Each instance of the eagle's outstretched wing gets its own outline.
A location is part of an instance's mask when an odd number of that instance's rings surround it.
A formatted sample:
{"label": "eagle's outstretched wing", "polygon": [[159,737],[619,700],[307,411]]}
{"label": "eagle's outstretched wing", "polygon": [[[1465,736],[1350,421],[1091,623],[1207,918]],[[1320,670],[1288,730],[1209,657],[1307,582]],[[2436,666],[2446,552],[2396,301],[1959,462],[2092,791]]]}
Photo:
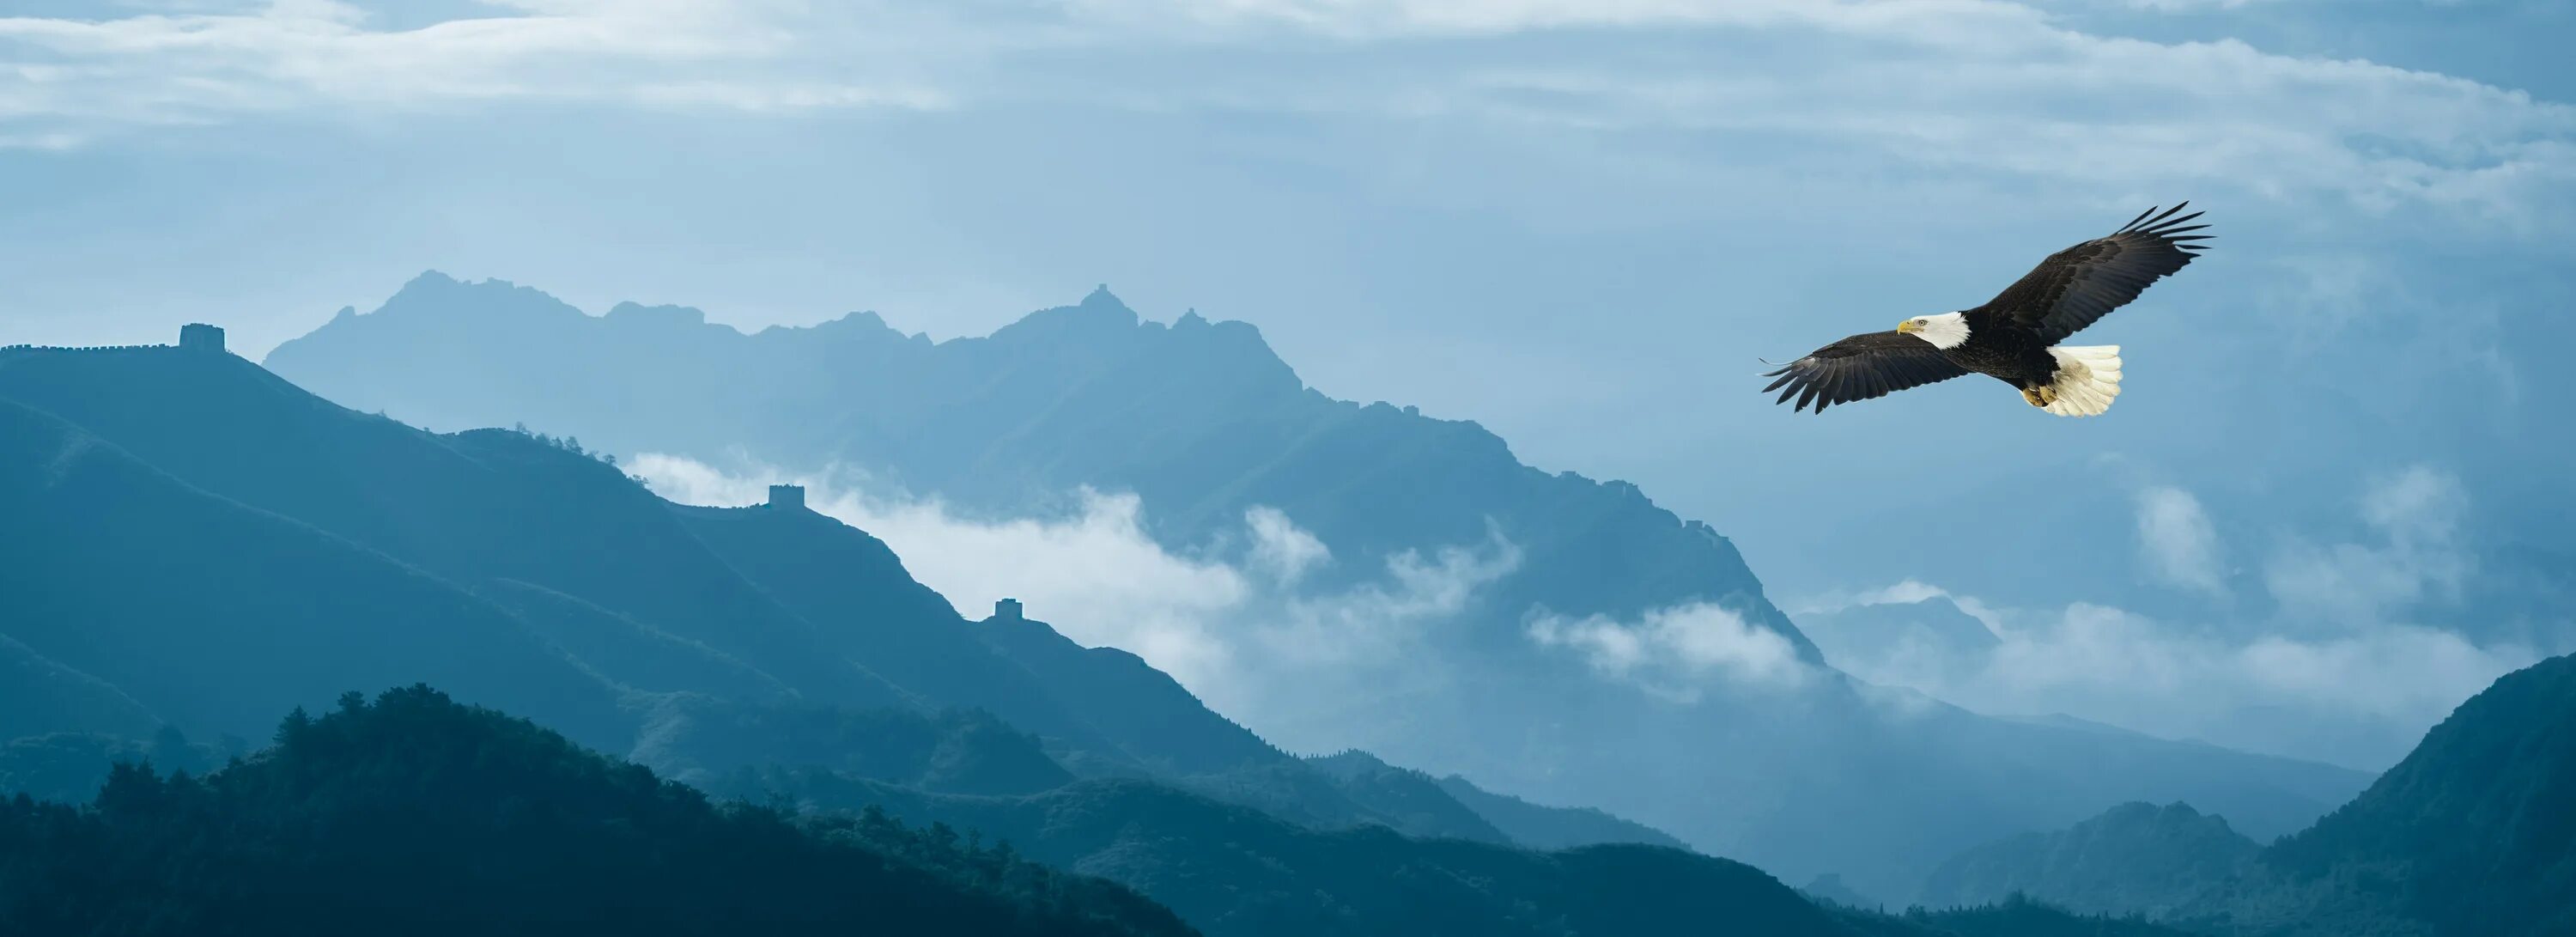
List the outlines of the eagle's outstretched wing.
{"label": "eagle's outstretched wing", "polygon": [[2188,205],[2188,201],[2158,216],[2154,207],[2109,236],[2089,240],[2053,254],[1982,308],[2012,314],[2017,324],[2038,331],[2046,341],[2055,344],[2136,298],[2149,284],[2188,265],[2210,236],[2187,234],[2209,225],[2186,225],[2202,213],[2172,217]]}
{"label": "eagle's outstretched wing", "polygon": [[1794,410],[1811,406],[1817,414],[1830,405],[1876,398],[1895,391],[1954,378],[1967,373],[1924,339],[1894,331],[1857,334],[1835,342],[1762,376],[1776,378],[1764,391],[1780,390],[1777,402],[1787,403],[1793,395],[1798,398]]}

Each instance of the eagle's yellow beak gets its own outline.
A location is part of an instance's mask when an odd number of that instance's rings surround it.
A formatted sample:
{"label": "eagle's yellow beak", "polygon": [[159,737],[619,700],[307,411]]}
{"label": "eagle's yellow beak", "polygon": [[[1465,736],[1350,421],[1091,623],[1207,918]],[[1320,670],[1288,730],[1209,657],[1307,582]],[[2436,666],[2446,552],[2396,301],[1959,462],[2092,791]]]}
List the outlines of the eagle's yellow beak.
{"label": "eagle's yellow beak", "polygon": [[1913,319],[1909,319],[1900,322],[1896,329],[1898,333],[1911,334],[1916,333],[1918,329]]}

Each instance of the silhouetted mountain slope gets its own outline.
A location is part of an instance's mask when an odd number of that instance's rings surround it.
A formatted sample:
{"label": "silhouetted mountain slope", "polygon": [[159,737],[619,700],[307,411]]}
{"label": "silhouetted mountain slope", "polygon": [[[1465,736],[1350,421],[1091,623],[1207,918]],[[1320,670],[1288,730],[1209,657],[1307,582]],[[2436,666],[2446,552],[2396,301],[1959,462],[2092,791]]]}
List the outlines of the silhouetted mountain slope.
{"label": "silhouetted mountain slope", "polygon": [[[1082,744],[1117,750],[1082,717],[1087,710],[1208,727],[1199,737],[1226,735],[1214,763],[1230,765],[1268,748],[1147,667],[1106,671],[1078,648],[1065,681],[1087,695],[1060,697],[1011,657],[984,644],[938,597],[910,579],[884,545],[835,521],[805,512],[678,510],[599,462],[514,432],[487,430],[441,436],[334,407],[234,357],[145,348],[134,352],[24,352],[0,359],[0,400],[49,408],[219,494],[302,520],[489,595],[485,616],[496,602],[538,621],[535,631],[607,679],[633,689],[774,695],[783,688],[809,700],[863,706],[949,704],[986,706]],[[1163,724],[1138,724],[1118,733],[1147,759],[1188,762],[1194,737],[1177,737]],[[228,536],[175,525],[137,540],[228,550]],[[54,512],[130,502],[123,492],[47,492]],[[267,586],[305,569],[272,558],[243,581]],[[1034,624],[1014,647],[1062,639]],[[132,510],[137,526],[165,520]],[[901,686],[876,672],[900,672]]]}
{"label": "silhouetted mountain slope", "polygon": [[1087,709],[1099,713],[1098,724],[1113,727],[1131,751],[1155,753],[1170,772],[1181,774],[1220,773],[1243,768],[1294,762],[1292,758],[1225,717],[1207,709],[1184,687],[1134,654],[1114,648],[1084,648],[1037,619],[989,617],[973,626],[978,638],[1030,671],[1058,698],[1081,700]]}
{"label": "silhouetted mountain slope", "polygon": [[0,625],[0,741],[38,733],[73,731],[141,736],[159,723],[146,706],[105,681],[50,660],[5,633],[6,625]]}
{"label": "silhouetted mountain slope", "polygon": [[1140,781],[1096,780],[1025,798],[939,797],[816,771],[795,771],[737,780],[758,789],[780,791],[817,806],[856,809],[875,805],[919,823],[933,820],[1007,839],[1031,858],[1128,883],[1213,935],[1638,934],[1712,932],[1749,935],[1828,935],[1846,932],[1819,909],[1758,870],[1734,862],[1656,847],[1602,846],[1548,854],[1464,841],[1411,839],[1377,826],[1326,832],[1289,824],[1255,810]]}
{"label": "silhouetted mountain slope", "polygon": [[787,795],[811,807],[887,811],[915,822],[935,822],[1005,838],[1034,859],[1127,883],[1213,935],[1341,935],[1690,934],[1925,937],[2176,937],[2176,932],[2139,923],[2079,918],[2027,903],[1898,917],[1824,909],[1752,867],[1666,847],[1607,844],[1546,853],[1462,840],[1409,838],[1376,826],[1326,832],[1283,822],[1265,813],[1139,780],[1092,780],[1030,797],[968,797],[932,795],[822,770],[739,772],[721,784],[745,796]]}
{"label": "silhouetted mountain slope", "polygon": [[2064,831],[2024,834],[1972,849],[1942,865],[1928,879],[1918,903],[1938,908],[1999,902],[2015,894],[2026,894],[2079,911],[2095,913],[2142,913],[2155,918],[2169,917],[2244,872],[2262,846],[2234,831],[2219,816],[2202,814],[2181,802],[2161,807],[2143,803],[2124,804]]}
{"label": "silhouetted mountain slope", "polygon": [[[1161,774],[1210,792],[1297,807],[1291,815],[1330,827],[1375,821],[1432,834],[1358,805],[1322,776],[1206,707],[1177,683],[1124,651],[1082,648],[1035,620],[968,622],[909,575],[885,544],[829,518],[795,508],[709,509],[671,506],[597,460],[521,432],[488,430],[441,436],[331,406],[234,357],[141,348],[130,352],[21,351],[0,356],[0,406],[31,429],[7,435],[0,498],[25,500],[35,522],[0,532],[0,543],[30,559],[0,572],[0,582],[35,618],[1,631],[0,660],[44,675],[13,734],[86,730],[146,731],[158,713],[183,713],[190,727],[245,732],[275,706],[324,699],[342,676],[444,681],[474,695],[505,687],[522,709],[560,722],[589,742],[648,757],[656,735],[687,728],[692,699],[726,701],[780,722],[820,704],[850,710],[980,707],[1047,737],[1055,755],[1083,774]],[[205,493],[125,457],[127,442],[225,490]],[[127,727],[97,713],[127,682],[148,684]],[[27,408],[38,401],[110,429],[115,445]],[[89,483],[84,454],[126,468]],[[323,533],[299,520],[345,527]]]}
{"label": "silhouetted mountain slope", "polygon": [[1870,937],[2185,937],[2186,932],[2131,917],[2078,916],[2048,905],[2016,896],[1994,905],[1933,911],[1916,908],[1894,917],[1847,909],[1836,911],[1841,920]]}
{"label": "silhouetted mountain slope", "polygon": [[[367,700],[351,692],[319,720],[297,711],[277,729],[275,746],[200,778],[123,765],[109,772],[90,809],[0,800],[0,933],[52,934],[622,933],[1189,934],[1172,911],[1108,882],[1029,863],[1021,855],[1118,877],[1194,903],[1188,912],[1218,934],[1601,935],[1722,933],[1750,937],[2164,936],[2150,927],[2109,927],[2030,905],[1892,918],[1820,909],[1753,868],[1672,849],[1608,845],[1547,854],[1461,841],[1410,839],[1376,827],[1324,833],[1143,781],[1087,781],[1033,796],[932,795],[818,768],[735,773],[755,793],[784,788],[816,800],[886,805],[926,826],[908,827],[876,808],[787,819],[771,808],[711,805],[698,791],[582,750],[537,726],[415,686]],[[735,711],[754,735],[820,742],[819,752],[856,740],[880,766],[907,760],[908,715],[876,719],[812,710],[784,715]],[[211,767],[209,750],[170,735],[122,754]],[[979,720],[942,718],[950,730]]]}
{"label": "silhouetted mountain slope", "polygon": [[1350,750],[1335,755],[1306,758],[1305,762],[1334,780],[1346,796],[1380,815],[1400,818],[1404,821],[1398,828],[1420,835],[1529,846],[1539,845],[1516,840],[1423,772],[1391,766],[1364,751]]}
{"label": "silhouetted mountain slope", "polygon": [[1030,794],[1072,783],[1074,776],[1047,756],[1036,739],[979,711],[951,710],[931,715],[896,709],[859,711],[810,706],[751,705],[691,695],[662,701],[652,714],[634,758],[682,781],[695,783],[747,768],[773,766],[818,768],[931,792],[967,794]]}
{"label": "silhouetted mountain slope", "polygon": [[2531,937],[2576,933],[2576,658],[2557,657],[2505,676],[2455,710],[2409,756],[2358,797],[2309,828],[2262,849],[2188,807],[2125,806],[2065,832],[2022,836],[1969,851],[1935,875],[1927,899],[1972,901],[2009,890],[2080,907],[2128,906],[2200,932],[2255,937],[2373,937],[2377,935],[2433,935],[2437,937]]}
{"label": "silhouetted mountain slope", "polygon": [[654,693],[692,691],[739,699],[783,699],[795,696],[795,687],[703,642],[674,634],[548,588],[509,579],[488,583],[481,594],[490,601],[516,612],[544,640],[620,689]]}
{"label": "silhouetted mountain slope", "polygon": [[1826,873],[1817,876],[1799,889],[1801,893],[1818,902],[1833,907],[1872,910],[1883,910],[1884,902],[1860,894],[1852,890],[1843,882],[1838,874]]}
{"label": "silhouetted mountain slope", "polygon": [[[17,645],[111,685],[158,717],[203,730],[254,734],[280,706],[327,700],[349,680],[442,680],[473,700],[516,706],[597,741],[623,735],[609,689],[551,652],[508,613],[418,569],[297,522],[216,497],[161,474],[113,445],[22,405],[0,398],[0,516],[0,605],[11,611],[0,627]],[[18,370],[0,358],[0,386]]]}
{"label": "silhouetted mountain slope", "polygon": [[462,934],[466,933],[1168,935],[1191,933],[1167,911],[1108,882],[1058,873],[942,836],[880,823],[793,824],[763,810],[715,808],[699,792],[592,754],[523,721],[456,705],[432,690],[386,692],[372,705],[349,693],[339,711],[308,721],[300,711],[279,729],[276,748],[199,780],[120,768],[87,811],[17,799],[0,810],[0,932],[15,934]]}
{"label": "silhouetted mountain slope", "polygon": [[844,457],[895,474],[895,480],[976,506],[1026,509],[1088,483],[1137,490],[1175,542],[1197,543],[1256,503],[1283,509],[1365,572],[1390,555],[1429,544],[1481,542],[1492,519],[1544,575],[1514,577],[1507,605],[1543,605],[1570,614],[1631,615],[1696,599],[1730,599],[1804,647],[1723,538],[1651,505],[1632,486],[1543,473],[1517,463],[1501,440],[1472,423],[1436,421],[1390,406],[1338,402],[1309,391],[1248,324],[1186,316],[1171,326],[1145,322],[1104,291],[1070,307],[1043,310],[989,337],[934,344],[896,332],[868,313],[805,329],[771,329],[749,336],[706,323],[696,310],[623,305],[596,319],[533,290],[493,281],[469,285],[429,272],[370,315],[347,315],[270,353],[270,365],[329,396],[450,428],[528,421],[575,428],[616,449],[715,453],[748,442],[767,457],[814,465]]}
{"label": "silhouetted mountain slope", "polygon": [[1433,782],[1449,795],[1493,825],[1515,842],[1531,848],[1550,850],[1602,844],[1638,844],[1687,848],[1681,841],[1655,829],[1591,808],[1542,806],[1519,798],[1486,791],[1454,775]]}
{"label": "silhouetted mountain slope", "polygon": [[817,631],[733,573],[682,527],[663,502],[610,467],[508,431],[488,430],[441,436],[331,405],[234,356],[147,348],[131,352],[32,352],[0,357],[0,397],[57,415],[195,487],[347,538],[451,582],[473,585],[505,579],[540,585],[712,646],[787,682],[809,697],[847,704],[886,706],[910,697],[835,653]]}
{"label": "silhouetted mountain slope", "polygon": [[1364,825],[1383,826],[1412,836],[1449,837],[1504,844],[1510,841],[1465,807],[1452,803],[1436,807],[1396,800],[1365,781],[1351,783],[1300,761],[1293,760],[1219,773],[1160,779],[1174,787],[1227,803],[1250,807],[1284,820],[1320,829],[1341,829]]}
{"label": "silhouetted mountain slope", "polygon": [[[2442,935],[2555,935],[2576,933],[2576,657],[2560,656],[2502,677],[2431,730],[2413,752],[2351,803],[2265,851],[2260,861],[2269,872],[2298,887],[2338,882],[2337,893],[2352,903],[2373,903],[2379,895]],[[2324,933],[2292,924],[2283,932]]]}
{"label": "silhouetted mountain slope", "polygon": [[831,624],[853,655],[932,700],[985,708],[1014,724],[1060,738],[1093,755],[1117,755],[1162,772],[1185,775],[1289,760],[1243,727],[1209,710],[1176,682],[1123,651],[1084,649],[1044,625],[1033,621],[968,623],[943,598],[910,577],[890,547],[872,536],[814,512],[793,509],[673,507],[676,516],[737,571],[809,620]]}
{"label": "silhouetted mountain slope", "polygon": [[[1424,659],[1437,663],[1439,680],[1353,682],[1344,717],[1306,732],[1543,801],[1592,804],[1651,824],[1713,853],[1737,856],[1795,877],[1838,871],[1867,893],[1909,895],[1933,865],[2002,831],[2063,827],[2125,800],[2191,801],[2265,837],[2302,826],[2367,783],[2361,773],[2134,736],[1994,720],[1942,706],[1894,702],[1818,667],[1797,690],[1693,686],[1680,693],[1606,676],[1581,649],[1533,641],[1533,615],[1635,628],[1646,612],[1711,603],[1815,664],[1816,651],[1771,603],[1731,543],[1703,524],[1682,521],[1630,485],[1532,469],[1476,424],[1428,419],[1407,408],[1336,401],[1305,387],[1250,326],[1187,316],[1169,325],[1144,321],[1104,291],[981,337],[939,342],[897,333],[872,314],[743,336],[690,310],[626,305],[594,318],[528,288],[424,274],[370,315],[347,314],[270,354],[274,366],[339,398],[446,427],[532,422],[571,430],[620,452],[660,451],[720,462],[740,450],[794,469],[842,465],[970,512],[1026,516],[1062,507],[1081,486],[1137,493],[1151,534],[1183,554],[1236,542],[1251,507],[1275,507],[1330,549],[1303,583],[1317,595],[1384,578],[1390,556],[1479,544],[1518,557],[1502,578],[1467,592]],[[1079,678],[1031,663],[1078,653],[1050,631],[1032,646],[1008,628],[984,634],[1066,700],[1099,696]]]}
{"label": "silhouetted mountain slope", "polygon": [[1684,843],[1657,830],[1594,809],[1541,806],[1519,798],[1486,791],[1460,777],[1435,778],[1422,771],[1390,765],[1365,751],[1352,750],[1304,759],[1333,780],[1350,799],[1381,815],[1407,819],[1397,827],[1415,835],[1510,843],[1542,851],[1606,844],[1636,844],[1688,849]]}
{"label": "silhouetted mountain slope", "polygon": [[228,740],[244,747],[241,752],[229,752],[213,746],[190,743],[178,730],[165,726],[141,740],[94,733],[57,733],[23,737],[0,743],[0,800],[20,793],[39,799],[78,804],[94,797],[117,763],[148,762],[161,769],[201,774],[222,766],[229,755],[247,753],[247,744],[236,738]]}
{"label": "silhouetted mountain slope", "polygon": [[[933,714],[888,709],[859,711],[809,706],[742,703],[678,693],[652,705],[632,758],[686,783],[724,779],[740,771],[779,768],[815,769],[931,793],[989,795],[1042,793],[1076,781],[1076,775],[1051,758],[1037,739],[980,711],[952,710]],[[1285,759],[1223,773],[1155,777],[1153,781],[1305,825],[1330,830],[1374,823],[1412,835],[1510,842],[1504,835],[1425,779],[1417,786],[1403,782],[1420,774],[1382,766],[1367,774],[1317,768],[1299,760]]]}
{"label": "silhouetted mountain slope", "polygon": [[1831,659],[1860,672],[1872,672],[1854,662],[1933,659],[1972,663],[1981,660],[1998,646],[1999,638],[1981,621],[1965,612],[1946,596],[1935,596],[1917,601],[1854,605],[1834,611],[1800,614],[1799,622]]}

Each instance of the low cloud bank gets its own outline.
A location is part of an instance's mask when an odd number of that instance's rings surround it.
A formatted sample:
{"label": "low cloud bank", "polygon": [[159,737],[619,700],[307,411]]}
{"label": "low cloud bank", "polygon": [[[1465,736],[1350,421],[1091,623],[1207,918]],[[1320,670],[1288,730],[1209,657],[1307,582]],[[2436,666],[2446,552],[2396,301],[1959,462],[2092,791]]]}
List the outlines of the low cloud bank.
{"label": "low cloud bank", "polygon": [[[1914,581],[1812,603],[1798,619],[1836,666],[1872,682],[1912,689],[1980,711],[2001,714],[2067,714],[2147,732],[2378,769],[2403,756],[2429,727],[2497,677],[2546,657],[2548,648],[2477,640],[2437,623],[2475,563],[2460,534],[2468,497],[2453,476],[2420,466],[2364,480],[2356,504],[2357,538],[2274,535],[2267,550],[2230,545],[2195,496],[2175,488],[2148,488],[2137,501],[2139,560],[2147,580],[2211,597],[2206,620],[2150,617],[2109,602],[2078,602],[2063,608],[2001,608],[1940,586]],[[1976,619],[1994,636],[1994,643],[1926,639],[1932,629],[1892,627],[1891,622],[1954,620],[1947,604]],[[2259,556],[2259,566],[2237,576],[2224,564],[2230,555]]]}
{"label": "low cloud bank", "polygon": [[1533,615],[1526,626],[1531,639],[1544,646],[1565,648],[1579,654],[1596,672],[1611,678],[1631,682],[1651,693],[1680,702],[1695,702],[1713,678],[1737,687],[1798,687],[1817,675],[1782,634],[1746,620],[1741,614],[1709,602],[1650,611],[1635,622],[1621,622],[1598,614],[1578,619],[1543,613]]}
{"label": "low cloud bank", "polygon": [[1448,675],[1429,638],[1466,609],[1480,590],[1519,568],[1520,551],[1497,532],[1479,542],[1400,552],[1356,585],[1330,592],[1300,587],[1311,573],[1342,560],[1285,513],[1267,506],[1248,509],[1239,530],[1198,551],[1167,550],[1147,534],[1141,501],[1132,494],[1080,490],[1072,510],[1056,516],[989,519],[962,516],[935,498],[913,498],[844,470],[800,474],[748,461],[724,468],[670,455],[645,453],[626,464],[664,497],[681,503],[726,506],[760,503],[771,483],[803,484],[809,507],[886,540],[912,574],[970,617],[983,617],[999,597],[1020,598],[1031,617],[1046,621],[1081,644],[1126,649],[1171,674],[1210,704],[1292,750],[1325,750],[1347,743],[1336,726]]}

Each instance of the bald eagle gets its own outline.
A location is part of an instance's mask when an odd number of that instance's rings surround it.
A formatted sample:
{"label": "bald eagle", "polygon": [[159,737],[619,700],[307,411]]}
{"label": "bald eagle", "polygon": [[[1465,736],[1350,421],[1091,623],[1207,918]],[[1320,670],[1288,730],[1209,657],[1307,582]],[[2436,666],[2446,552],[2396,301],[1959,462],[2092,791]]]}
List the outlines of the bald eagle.
{"label": "bald eagle", "polygon": [[2071,346],[2056,344],[2139,296],[2147,286],[2189,264],[2210,236],[2188,234],[2209,226],[2188,224],[2202,213],[2176,216],[2188,202],[2160,214],[2153,207],[2106,237],[2088,240],[2054,254],[1987,303],[1972,309],[1905,319],[1895,330],[1849,336],[1761,376],[1775,378],[1763,391],[1779,390],[1778,401],[1821,413],[1825,408],[1974,373],[1986,374],[2015,386],[2030,405],[2063,417],[2103,414],[2119,393],[2122,363],[2117,345]]}

